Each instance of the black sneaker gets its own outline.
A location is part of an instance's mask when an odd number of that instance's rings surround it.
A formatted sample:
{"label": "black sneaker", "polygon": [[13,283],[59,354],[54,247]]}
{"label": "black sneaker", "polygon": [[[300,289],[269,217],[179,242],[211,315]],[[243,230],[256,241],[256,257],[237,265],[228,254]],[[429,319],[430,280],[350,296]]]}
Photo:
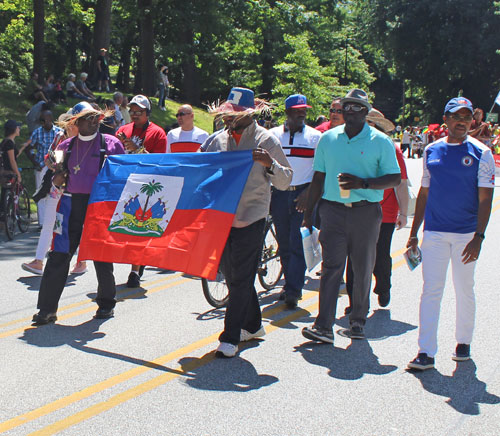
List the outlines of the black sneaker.
{"label": "black sneaker", "polygon": [[298,298],[294,297],[286,296],[285,299],[285,305],[286,305],[288,309],[296,309],[298,304]]}
{"label": "black sneaker", "polygon": [[429,356],[425,353],[419,353],[417,357],[412,361],[408,363],[408,368],[412,369],[421,370],[421,371],[434,368],[434,358],[428,357]]}
{"label": "black sneaker", "polygon": [[128,277],[127,284],[126,284],[128,288],[133,288],[140,287],[140,279],[139,274],[133,271],[131,271]]}
{"label": "black sneaker", "polygon": [[332,330],[325,329],[314,326],[310,327],[304,327],[302,330],[302,335],[306,338],[311,340],[316,341],[332,344],[334,343],[334,338]]}
{"label": "black sneaker", "polygon": [[98,308],[94,317],[96,319],[108,319],[114,317],[114,310],[112,309],[108,309]]}
{"label": "black sneaker", "polygon": [[36,326],[44,325],[55,322],[57,320],[57,316],[55,312],[54,313],[50,313],[42,311],[40,311],[40,312],[34,315],[32,319],[32,323]]}
{"label": "black sneaker", "polygon": [[350,338],[353,339],[365,339],[365,336],[364,329],[361,325],[355,324],[350,327]]}
{"label": "black sneaker", "polygon": [[452,357],[452,360],[457,361],[465,361],[470,359],[470,344],[458,344],[456,348],[455,352]]}

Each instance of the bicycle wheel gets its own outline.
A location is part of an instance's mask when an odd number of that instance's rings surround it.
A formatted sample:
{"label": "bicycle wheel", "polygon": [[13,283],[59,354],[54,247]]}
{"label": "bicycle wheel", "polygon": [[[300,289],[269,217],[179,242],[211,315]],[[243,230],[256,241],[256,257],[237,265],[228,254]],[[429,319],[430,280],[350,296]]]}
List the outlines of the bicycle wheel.
{"label": "bicycle wheel", "polygon": [[19,229],[23,234],[28,230],[30,223],[30,218],[31,214],[30,209],[30,198],[25,188],[20,191],[19,195],[17,209],[17,221]]}
{"label": "bicycle wheel", "polygon": [[283,272],[278,249],[278,243],[276,238],[276,234],[274,226],[271,221],[265,233],[261,261],[258,270],[258,278],[260,283],[265,289],[269,290],[275,287],[280,280],[283,274]]}
{"label": "bicycle wheel", "polygon": [[215,280],[211,281],[204,278],[201,279],[204,296],[209,304],[216,308],[220,308],[226,306],[228,301],[229,295],[229,291],[223,273],[218,272]]}
{"label": "bicycle wheel", "polygon": [[15,234],[16,219],[15,210],[15,204],[14,197],[11,191],[8,191],[5,196],[4,203],[4,211],[5,229],[7,237],[10,241],[14,238]]}

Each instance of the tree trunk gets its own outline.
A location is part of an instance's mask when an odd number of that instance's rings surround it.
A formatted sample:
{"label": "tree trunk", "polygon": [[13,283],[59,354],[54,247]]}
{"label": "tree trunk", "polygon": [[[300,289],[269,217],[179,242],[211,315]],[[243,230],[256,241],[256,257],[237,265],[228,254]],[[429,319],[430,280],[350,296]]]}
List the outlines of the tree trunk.
{"label": "tree trunk", "polygon": [[128,93],[130,89],[130,79],[131,57],[131,53],[132,47],[134,43],[134,37],[137,29],[133,26],[129,26],[128,31],[123,41],[121,49],[120,62],[116,83],[116,87],[126,93]]}
{"label": "tree trunk", "polygon": [[182,33],[182,43],[185,48],[185,52],[181,66],[183,74],[183,81],[181,91],[182,96],[187,103],[198,105],[201,99],[201,91],[198,72],[196,66],[195,55],[193,50],[194,44],[194,37],[192,29],[185,29]]}
{"label": "tree trunk", "polygon": [[90,64],[92,80],[97,83],[96,76],[97,78],[97,59],[100,49],[103,48],[109,49],[110,42],[111,20],[111,10],[112,0],[97,0],[95,8],[95,19],[93,37],[93,49],[90,55],[91,62]]}
{"label": "tree trunk", "polygon": [[34,46],[33,54],[34,56],[34,62],[33,69],[38,75],[39,82],[41,83],[44,78],[44,26],[45,22],[44,9],[44,0],[33,0],[34,16],[33,24]]}
{"label": "tree trunk", "polygon": [[141,62],[140,66],[141,72],[141,89],[145,96],[153,96],[155,93],[155,70],[154,47],[154,41],[152,0],[138,0],[139,11],[140,15],[140,42]]}

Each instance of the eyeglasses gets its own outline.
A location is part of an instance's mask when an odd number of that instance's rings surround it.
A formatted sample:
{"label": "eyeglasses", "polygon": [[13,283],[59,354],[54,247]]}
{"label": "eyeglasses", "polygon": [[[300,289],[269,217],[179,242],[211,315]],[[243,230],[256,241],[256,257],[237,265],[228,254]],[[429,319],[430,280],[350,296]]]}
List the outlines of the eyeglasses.
{"label": "eyeglasses", "polygon": [[133,116],[139,116],[146,111],[144,110],[137,111],[131,110],[129,110],[129,114]]}
{"label": "eyeglasses", "polygon": [[360,112],[363,108],[364,110],[365,106],[358,104],[347,103],[343,105],[342,110],[345,111],[349,111]]}
{"label": "eyeglasses", "polygon": [[330,107],[329,112],[332,113],[342,114],[342,109],[338,109],[331,108]]}
{"label": "eyeglasses", "polygon": [[471,122],[473,119],[472,115],[470,115],[462,116],[456,113],[453,113],[449,115],[452,119],[456,121]]}
{"label": "eyeglasses", "polygon": [[191,113],[178,112],[176,115],[176,117],[181,117],[186,115],[190,115]]}

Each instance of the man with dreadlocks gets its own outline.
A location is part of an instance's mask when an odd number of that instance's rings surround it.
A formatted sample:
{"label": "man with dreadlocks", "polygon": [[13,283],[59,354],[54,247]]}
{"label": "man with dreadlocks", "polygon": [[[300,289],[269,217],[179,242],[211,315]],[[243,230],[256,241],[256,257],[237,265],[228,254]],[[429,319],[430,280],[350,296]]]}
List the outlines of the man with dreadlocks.
{"label": "man with dreadlocks", "polygon": [[220,357],[234,357],[238,350],[239,341],[247,341],[264,335],[265,331],[262,325],[262,316],[256,291],[254,285],[262,243],[266,216],[268,215],[271,195],[270,184],[281,190],[287,189],[292,179],[293,172],[283,152],[278,139],[256,123],[254,116],[271,109],[265,100],[255,99],[253,91],[245,88],[233,88],[226,102],[219,106],[210,108],[212,112],[223,118],[228,129],[217,135],[204,151],[213,152],[221,151],[228,152],[239,150],[252,150],[254,163],[243,191],[221,260],[221,268],[225,276],[229,292],[229,300],[225,317],[224,330],[220,336],[216,355]]}
{"label": "man with dreadlocks", "polygon": [[[44,270],[39,293],[37,307],[39,311],[33,318],[34,325],[41,325],[56,321],[58,303],[67,279],[71,258],[79,245],[89,198],[93,184],[104,162],[105,156],[125,153],[122,143],[114,136],[98,133],[99,123],[112,113],[105,113],[97,109],[87,107],[81,110],[75,106],[72,117],[67,121],[68,125],[77,125],[79,134],[64,141],[58,147],[65,156],[54,176],[53,183],[56,188],[61,188],[65,184],[64,192],[58,206],[53,245],[48,257],[48,261]],[[94,318],[106,319],[112,317],[115,304],[116,290],[112,263],[94,262],[98,283],[96,302],[99,307]]]}

